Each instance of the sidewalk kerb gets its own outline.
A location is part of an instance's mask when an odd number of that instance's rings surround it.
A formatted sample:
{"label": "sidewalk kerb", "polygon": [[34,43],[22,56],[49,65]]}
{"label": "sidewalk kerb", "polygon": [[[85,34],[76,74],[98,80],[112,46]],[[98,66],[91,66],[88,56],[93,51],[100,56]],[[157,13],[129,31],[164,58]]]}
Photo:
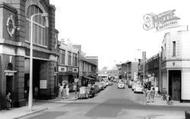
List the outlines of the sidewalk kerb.
{"label": "sidewalk kerb", "polygon": [[14,117],[14,119],[18,119],[22,118],[33,115],[34,114],[42,112],[48,110],[48,108],[46,107],[43,108],[35,111],[30,112],[26,114],[20,115],[22,116]]}

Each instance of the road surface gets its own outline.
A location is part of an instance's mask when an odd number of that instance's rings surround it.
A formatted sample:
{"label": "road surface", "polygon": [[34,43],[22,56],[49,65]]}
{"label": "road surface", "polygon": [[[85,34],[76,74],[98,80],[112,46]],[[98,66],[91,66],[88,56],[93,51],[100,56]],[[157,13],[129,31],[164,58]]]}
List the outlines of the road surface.
{"label": "road surface", "polygon": [[78,100],[68,104],[62,103],[56,103],[56,107],[49,108],[49,110],[45,112],[31,116],[32,117],[27,117],[27,119],[185,119],[184,115],[184,111],[190,108],[186,107],[182,107],[164,106],[154,106],[146,105],[145,102],[145,98],[143,94],[135,94],[131,91],[132,90],[127,88],[125,89],[117,89],[117,85],[113,85],[108,87],[97,95],[96,97],[90,99]]}

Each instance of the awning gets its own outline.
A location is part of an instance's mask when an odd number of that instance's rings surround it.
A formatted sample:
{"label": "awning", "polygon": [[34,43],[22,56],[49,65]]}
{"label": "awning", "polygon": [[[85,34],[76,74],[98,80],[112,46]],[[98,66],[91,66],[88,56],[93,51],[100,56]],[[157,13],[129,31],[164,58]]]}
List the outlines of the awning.
{"label": "awning", "polygon": [[84,76],[83,77],[89,80],[93,80],[95,79],[90,77]]}

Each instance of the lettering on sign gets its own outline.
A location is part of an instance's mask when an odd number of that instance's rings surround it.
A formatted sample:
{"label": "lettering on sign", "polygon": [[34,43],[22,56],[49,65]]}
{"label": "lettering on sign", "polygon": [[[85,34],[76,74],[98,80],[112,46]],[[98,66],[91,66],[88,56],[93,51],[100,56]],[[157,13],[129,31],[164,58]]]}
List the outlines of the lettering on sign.
{"label": "lettering on sign", "polygon": [[158,31],[172,27],[176,27],[178,23],[178,21],[180,18],[176,16],[174,12],[176,11],[175,8],[174,10],[170,10],[159,14],[157,15],[150,13],[152,14],[148,14],[144,15],[144,18],[143,16],[145,23],[143,25],[144,30],[146,30],[147,31],[155,28]]}
{"label": "lettering on sign", "polygon": [[66,72],[68,70],[66,69],[68,68],[59,66],[58,71],[61,72]]}

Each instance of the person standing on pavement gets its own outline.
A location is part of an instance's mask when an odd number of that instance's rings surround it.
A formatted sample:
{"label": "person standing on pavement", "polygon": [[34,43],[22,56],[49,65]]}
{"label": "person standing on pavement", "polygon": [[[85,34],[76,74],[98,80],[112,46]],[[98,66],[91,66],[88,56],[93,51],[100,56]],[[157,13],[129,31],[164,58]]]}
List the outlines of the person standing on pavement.
{"label": "person standing on pavement", "polygon": [[79,79],[76,77],[74,80],[73,89],[75,93],[75,98],[78,98],[78,91],[79,87],[78,83]]}
{"label": "person standing on pavement", "polygon": [[62,98],[65,98],[66,92],[66,84],[63,80],[62,85],[63,86],[62,93]]}
{"label": "person standing on pavement", "polygon": [[12,105],[11,94],[9,91],[6,96],[6,107],[8,111],[12,106],[11,103]]}
{"label": "person standing on pavement", "polygon": [[154,102],[155,91],[154,87],[151,87],[150,94],[151,103],[152,102]]}
{"label": "person standing on pavement", "polygon": [[58,97],[61,97],[59,98],[63,97],[62,93],[63,95],[63,85],[59,83],[59,92]]}
{"label": "person standing on pavement", "polygon": [[68,99],[69,95],[69,86],[67,82],[65,89],[66,93],[66,96]]}

